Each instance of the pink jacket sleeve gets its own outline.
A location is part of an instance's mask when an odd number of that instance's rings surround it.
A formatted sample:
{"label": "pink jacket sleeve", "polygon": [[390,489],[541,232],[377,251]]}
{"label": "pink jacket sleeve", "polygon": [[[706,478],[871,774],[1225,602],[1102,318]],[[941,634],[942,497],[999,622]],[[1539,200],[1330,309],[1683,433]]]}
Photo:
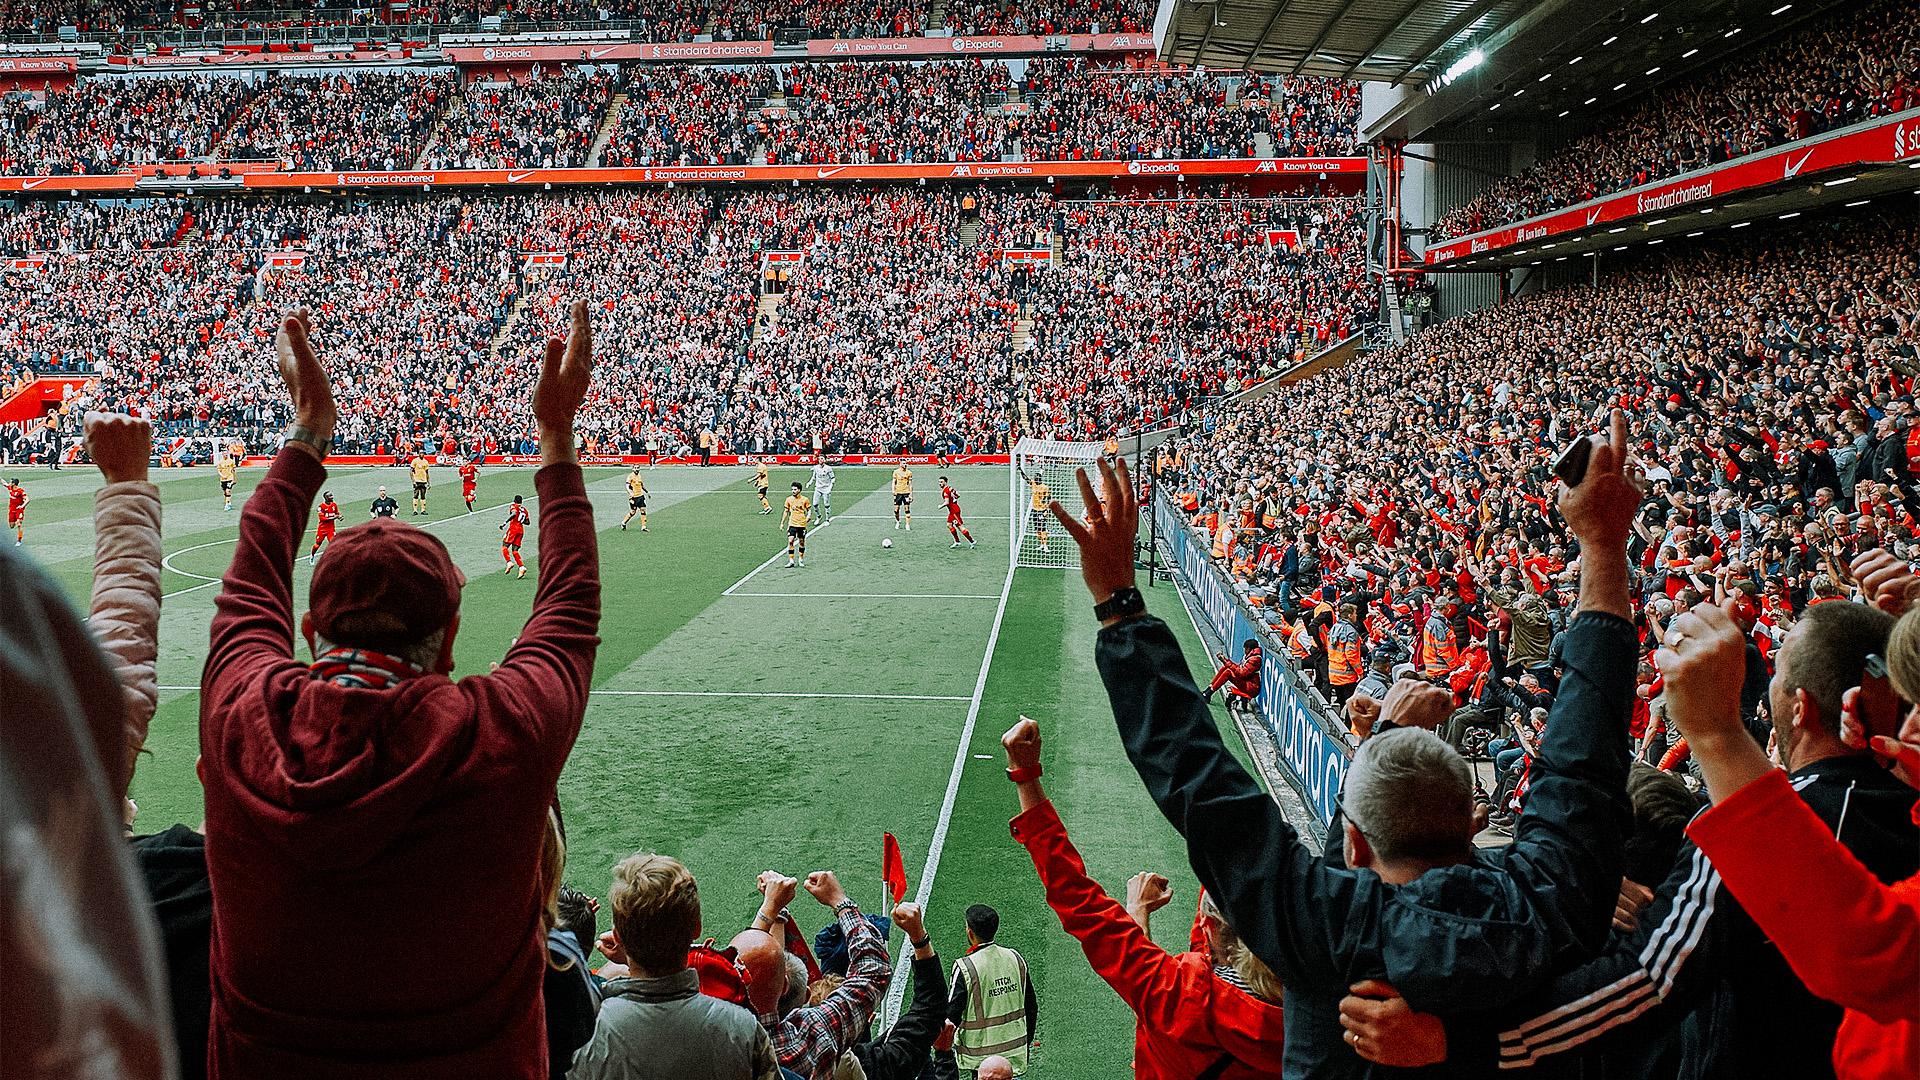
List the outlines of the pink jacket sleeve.
{"label": "pink jacket sleeve", "polygon": [[1692,821],[1687,830],[1734,895],[1813,993],[1883,1023],[1920,1020],[1920,889],[1883,884],[1858,862],[1792,789],[1785,773],[1776,770],[1750,783]]}
{"label": "pink jacket sleeve", "polygon": [[96,541],[89,628],[111,660],[125,699],[124,737],[127,745],[123,774],[108,778],[115,793],[123,795],[131,778],[134,760],[145,742],[158,697],[156,669],[157,641],[161,604],[161,504],[156,486],[143,480],[108,484],[96,493],[94,517]]}

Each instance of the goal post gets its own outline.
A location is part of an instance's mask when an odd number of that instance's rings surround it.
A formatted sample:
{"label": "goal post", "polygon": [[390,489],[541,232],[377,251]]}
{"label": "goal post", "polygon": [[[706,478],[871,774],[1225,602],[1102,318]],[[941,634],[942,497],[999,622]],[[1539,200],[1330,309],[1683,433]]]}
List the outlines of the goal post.
{"label": "goal post", "polygon": [[1063,532],[1044,506],[1048,500],[1057,499],[1077,514],[1081,510],[1075,471],[1082,468],[1092,471],[1103,450],[1099,443],[1021,438],[1011,456],[1009,503],[1013,528],[1009,529],[1012,566],[1021,567],[1072,569],[1080,567],[1078,546]]}

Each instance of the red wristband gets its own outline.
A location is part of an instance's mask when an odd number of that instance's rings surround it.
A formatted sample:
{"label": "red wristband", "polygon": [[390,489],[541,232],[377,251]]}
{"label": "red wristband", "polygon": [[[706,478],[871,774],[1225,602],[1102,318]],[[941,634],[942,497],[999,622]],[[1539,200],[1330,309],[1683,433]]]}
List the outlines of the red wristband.
{"label": "red wristband", "polygon": [[1023,783],[1039,779],[1042,774],[1042,767],[1037,763],[1031,766],[1019,768],[1007,768],[1008,779],[1015,784]]}

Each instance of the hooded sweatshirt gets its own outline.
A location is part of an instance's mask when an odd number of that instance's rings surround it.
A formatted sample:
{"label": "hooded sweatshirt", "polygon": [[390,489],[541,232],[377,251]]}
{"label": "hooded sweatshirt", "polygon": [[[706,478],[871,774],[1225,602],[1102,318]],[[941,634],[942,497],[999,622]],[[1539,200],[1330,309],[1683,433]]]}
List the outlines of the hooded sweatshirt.
{"label": "hooded sweatshirt", "polygon": [[[213,887],[211,1076],[545,1077],[548,1068],[541,998],[547,951],[540,925],[537,866],[557,779],[581,725],[598,638],[599,587],[595,530],[578,465],[548,465],[535,478],[541,513],[541,557],[532,615],[497,671],[452,682],[442,674],[422,674],[380,691],[319,681],[294,657],[292,570],[300,533],[326,472],[310,454],[284,451],[246,504],[233,565],[223,581],[204,678],[200,724],[208,867]],[[438,950],[460,964],[418,963],[421,913],[430,913]]]}
{"label": "hooded sweatshirt", "polygon": [[1047,899],[1067,932],[1079,941],[1094,971],[1116,991],[1136,1016],[1134,1074],[1140,1080],[1182,1080],[1204,1074],[1224,1080],[1281,1076],[1284,1035],[1281,1006],[1250,994],[1215,974],[1213,957],[1196,950],[1173,955],[1160,947],[1089,875],[1051,801],[1016,816],[1011,825],[1014,838],[1026,846],[1045,887]]}

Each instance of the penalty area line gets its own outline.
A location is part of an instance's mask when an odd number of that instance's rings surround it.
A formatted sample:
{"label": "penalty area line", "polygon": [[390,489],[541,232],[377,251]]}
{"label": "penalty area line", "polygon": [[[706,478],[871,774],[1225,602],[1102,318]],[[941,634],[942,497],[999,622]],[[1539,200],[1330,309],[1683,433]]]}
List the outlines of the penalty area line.
{"label": "penalty area line", "polygon": [[[727,589],[723,591],[722,596],[734,596],[739,588],[758,574],[769,567],[776,561],[787,554],[788,548],[784,546],[777,551]],[[808,536],[815,535],[831,526],[833,520],[829,519],[818,527],[809,530]]]}
{"label": "penalty area line", "polygon": [[[963,728],[958,741],[951,771],[914,900],[924,908],[929,900],[953,814],[964,769],[968,760],[970,745],[976,726],[990,669],[1000,634],[1016,567],[1010,564],[1006,574]],[[913,955],[912,949],[902,949],[896,963],[886,1001],[885,1013],[889,1027],[898,1014],[905,992],[908,971]]]}

